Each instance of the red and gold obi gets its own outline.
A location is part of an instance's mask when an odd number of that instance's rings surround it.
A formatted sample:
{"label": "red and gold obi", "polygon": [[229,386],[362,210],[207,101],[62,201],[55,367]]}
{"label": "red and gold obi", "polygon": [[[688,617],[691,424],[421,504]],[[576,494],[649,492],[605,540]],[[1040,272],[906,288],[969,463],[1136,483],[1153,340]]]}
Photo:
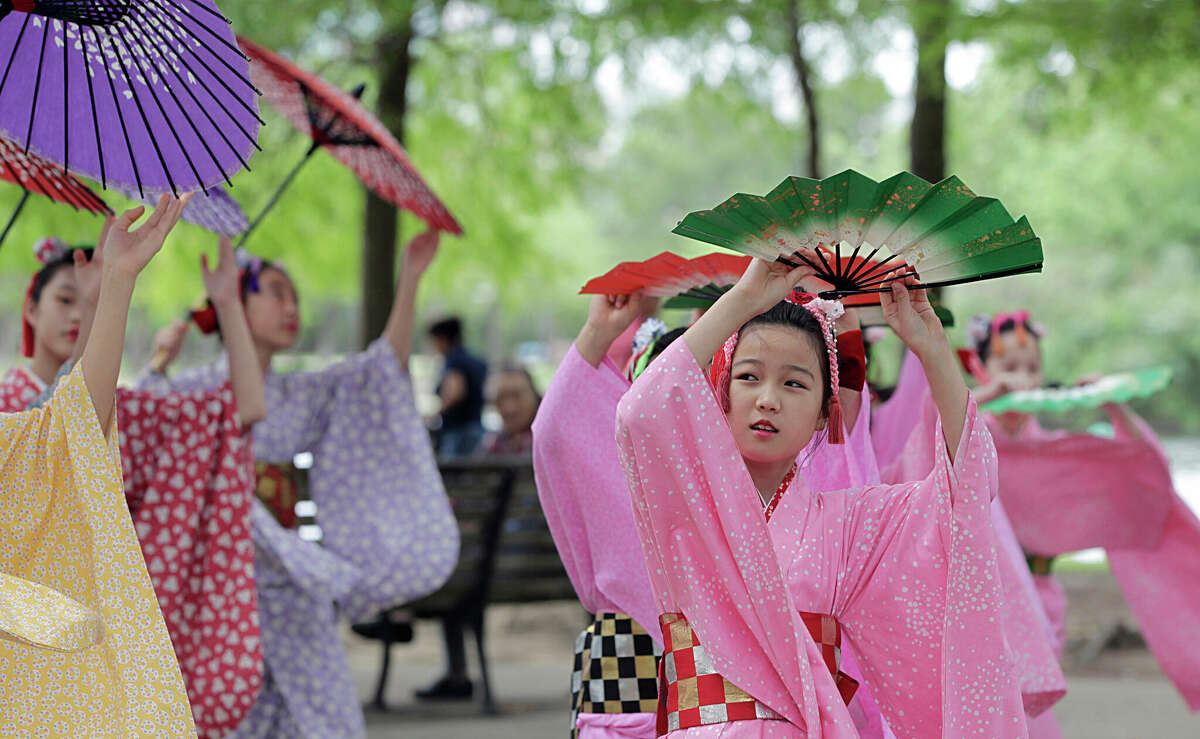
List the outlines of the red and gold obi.
{"label": "red and gold obi", "polygon": [[[683,613],[668,613],[660,616],[664,650],[660,665],[657,734],[661,736],[676,730],[740,720],[785,720],[781,715],[723,677],[713,666]],[[834,678],[843,700],[849,703],[859,683],[838,670],[840,659],[840,624],[830,615],[801,613],[805,625],[821,649],[824,660]]]}
{"label": "red and gold obi", "polygon": [[262,462],[255,463],[256,482],[255,492],[258,498],[272,514],[283,528],[297,529],[296,503],[300,498],[300,491],[296,479],[297,470],[293,465]]}

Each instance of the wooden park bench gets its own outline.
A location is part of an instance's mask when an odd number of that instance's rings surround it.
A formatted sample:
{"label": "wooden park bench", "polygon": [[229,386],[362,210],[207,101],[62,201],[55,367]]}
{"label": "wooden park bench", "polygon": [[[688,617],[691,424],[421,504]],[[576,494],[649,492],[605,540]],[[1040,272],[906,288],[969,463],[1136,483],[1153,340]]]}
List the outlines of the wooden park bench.
{"label": "wooden park bench", "polygon": [[356,634],[382,642],[381,670],[371,708],[386,710],[385,695],[392,645],[413,640],[412,618],[427,619],[457,618],[473,633],[481,671],[483,713],[497,712],[489,678],[484,617],[489,603],[524,603],[577,598],[552,540],[540,505],[529,457],[451,460],[443,461],[438,465],[460,529],[460,555],[456,569],[442,588],[422,599],[379,614],[376,620],[352,625]]}

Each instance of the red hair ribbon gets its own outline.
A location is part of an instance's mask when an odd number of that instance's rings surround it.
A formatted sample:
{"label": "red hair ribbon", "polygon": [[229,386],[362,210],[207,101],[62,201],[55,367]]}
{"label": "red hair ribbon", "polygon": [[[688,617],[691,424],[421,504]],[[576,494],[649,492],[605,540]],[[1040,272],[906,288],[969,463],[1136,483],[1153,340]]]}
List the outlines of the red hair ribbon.
{"label": "red hair ribbon", "polygon": [[11,0],[11,3],[13,10],[26,13],[31,13],[35,10],[36,0]]}

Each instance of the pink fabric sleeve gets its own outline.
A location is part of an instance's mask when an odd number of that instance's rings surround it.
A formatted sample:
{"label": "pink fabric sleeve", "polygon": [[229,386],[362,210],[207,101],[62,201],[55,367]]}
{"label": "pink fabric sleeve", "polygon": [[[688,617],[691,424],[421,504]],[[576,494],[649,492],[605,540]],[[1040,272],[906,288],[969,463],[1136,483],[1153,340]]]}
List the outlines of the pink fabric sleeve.
{"label": "pink fabric sleeve", "polygon": [[627,613],[661,644],[658,615],[637,534],[628,487],[619,463],[614,429],[617,404],[630,386],[607,359],[596,369],[586,362],[572,345],[547,390],[533,425],[533,459],[539,497],[555,542],[580,601],[591,612],[611,611]]}
{"label": "pink fabric sleeve", "polygon": [[886,402],[876,405],[872,414],[871,433],[877,463],[880,469],[887,467],[898,457],[905,446],[918,420],[923,397],[928,388],[923,369],[917,357],[910,351],[906,351],[898,381],[893,393]]}
{"label": "pink fabric sleeve", "polygon": [[617,420],[618,443],[652,580],[661,611],[682,611],[690,621],[714,666],[729,680],[807,731],[809,737],[853,737],[857,732],[812,639],[808,638],[783,580],[759,498],[704,373],[683,341],[676,341],[649,367],[620,402]]}
{"label": "pink fabric sleeve", "polygon": [[936,409],[924,415],[913,438],[923,437],[932,458],[921,481],[819,495],[824,521],[844,519],[839,542],[833,542],[824,556],[841,569],[835,608],[860,659],[860,665],[889,723],[899,736],[1025,736],[1025,718],[1015,662],[1008,648],[1001,618],[1005,601],[989,507],[997,484],[994,447],[973,400],[969,402],[964,430],[953,464],[949,459]]}
{"label": "pink fabric sleeve", "polygon": [[[991,519],[997,553],[997,565],[1003,596],[1001,603],[1002,627],[1013,658],[1017,666],[1024,706],[1028,715],[1035,716],[1045,711],[1065,694],[1066,686],[1054,645],[1052,625],[1048,622],[1019,542],[1013,533],[998,496],[988,505],[987,516]],[[935,465],[946,447],[942,439],[929,431],[937,425],[937,410],[926,386],[917,387],[915,383],[908,386],[916,394],[917,408],[913,412],[915,428],[903,450],[882,473],[883,479],[892,484],[923,478]],[[1002,463],[995,474],[1002,485],[1006,469]],[[982,427],[983,419],[976,419]]]}

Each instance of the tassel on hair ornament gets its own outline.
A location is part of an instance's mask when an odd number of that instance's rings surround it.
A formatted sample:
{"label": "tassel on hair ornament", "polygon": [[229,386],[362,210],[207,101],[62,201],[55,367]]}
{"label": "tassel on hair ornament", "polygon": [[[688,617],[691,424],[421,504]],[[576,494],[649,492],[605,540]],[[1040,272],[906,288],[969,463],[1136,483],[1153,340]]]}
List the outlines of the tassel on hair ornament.
{"label": "tassel on hair ornament", "polygon": [[830,444],[845,444],[842,408],[839,395],[840,388],[836,334],[833,322],[845,314],[845,309],[840,301],[828,300],[795,290],[786,300],[805,307],[817,320],[821,328],[828,355],[831,395],[827,422],[828,432],[828,440]]}

